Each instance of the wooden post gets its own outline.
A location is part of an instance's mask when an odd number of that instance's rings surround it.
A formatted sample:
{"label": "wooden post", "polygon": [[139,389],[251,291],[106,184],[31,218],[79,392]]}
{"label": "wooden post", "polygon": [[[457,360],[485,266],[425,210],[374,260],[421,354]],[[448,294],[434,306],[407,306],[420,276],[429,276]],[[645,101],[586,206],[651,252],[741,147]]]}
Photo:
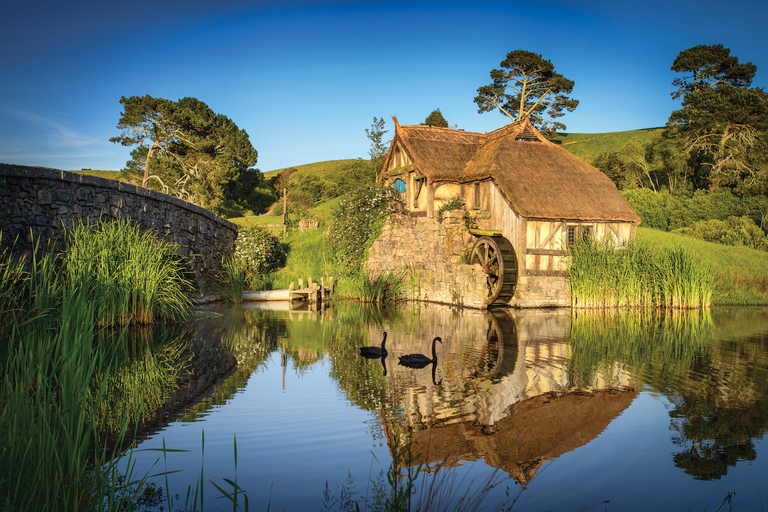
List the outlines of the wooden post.
{"label": "wooden post", "polygon": [[286,235],[287,227],[286,218],[287,220],[287,188],[284,187],[283,192],[283,212],[282,217],[283,233],[283,237],[287,236]]}
{"label": "wooden post", "polygon": [[304,283],[303,278],[299,278],[298,280],[298,284],[299,290],[303,290],[304,288]]}
{"label": "wooden post", "polygon": [[321,302],[324,302],[325,296],[325,291],[324,280],[322,276],[320,279],[320,298]]}

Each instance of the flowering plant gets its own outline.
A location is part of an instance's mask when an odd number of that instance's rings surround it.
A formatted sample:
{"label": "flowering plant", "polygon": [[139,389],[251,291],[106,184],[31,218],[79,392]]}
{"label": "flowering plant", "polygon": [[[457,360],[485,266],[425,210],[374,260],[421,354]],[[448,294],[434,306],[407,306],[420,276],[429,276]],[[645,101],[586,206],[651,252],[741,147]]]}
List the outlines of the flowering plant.
{"label": "flowering plant", "polygon": [[378,185],[369,185],[357,189],[340,201],[338,208],[332,212],[330,224],[327,234],[328,241],[333,246],[336,259],[351,272],[356,272],[362,267],[367,251],[373,242],[379,235],[386,219],[391,215],[405,213],[406,207],[401,194],[391,187],[385,187]]}
{"label": "flowering plant", "polygon": [[253,226],[239,230],[235,250],[235,257],[242,262],[247,280],[251,281],[260,275],[275,271],[285,261],[285,254],[279,239],[264,228]]}

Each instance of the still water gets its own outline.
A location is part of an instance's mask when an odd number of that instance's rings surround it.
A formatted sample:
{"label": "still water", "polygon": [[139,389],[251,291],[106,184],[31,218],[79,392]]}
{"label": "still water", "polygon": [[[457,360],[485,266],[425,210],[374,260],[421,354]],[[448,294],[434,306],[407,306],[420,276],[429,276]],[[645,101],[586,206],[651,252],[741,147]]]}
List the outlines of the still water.
{"label": "still water", "polygon": [[[363,506],[387,480],[385,475],[392,465],[407,466],[403,452],[408,447],[417,458],[416,499],[427,500],[431,488],[436,509],[453,509],[461,497],[483,498],[482,511],[511,505],[514,510],[715,510],[730,493],[734,510],[761,510],[768,507],[768,445],[763,437],[768,427],[768,309],[715,309],[707,313],[572,313],[568,310],[497,311],[493,313],[425,304],[384,309],[369,306],[339,304],[317,312],[270,311],[238,306],[198,317],[187,334],[194,359],[188,362],[181,390],[164,391],[171,401],[185,404],[179,411],[166,404],[160,425],[146,429],[133,455],[138,473],[181,470],[167,475],[172,491],[182,495],[201,478],[227,488],[224,478],[235,480],[248,494],[251,510],[335,510],[347,491]],[[415,352],[431,355],[431,339],[440,335],[436,363],[417,370],[398,365],[398,356]],[[210,482],[204,488],[204,510],[231,510]],[[385,359],[363,359],[359,347],[380,344],[386,331],[388,355]],[[185,452],[158,453],[163,446]]]}

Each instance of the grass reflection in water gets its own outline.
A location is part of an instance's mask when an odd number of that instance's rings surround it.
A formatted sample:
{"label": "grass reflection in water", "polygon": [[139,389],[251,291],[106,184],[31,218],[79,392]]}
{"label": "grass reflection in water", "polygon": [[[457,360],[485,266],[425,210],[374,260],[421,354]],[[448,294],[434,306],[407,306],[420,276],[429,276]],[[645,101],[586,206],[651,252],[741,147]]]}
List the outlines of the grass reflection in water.
{"label": "grass reflection in water", "polygon": [[673,455],[675,465],[697,480],[721,479],[740,460],[750,461],[755,459],[754,440],[762,437],[768,429],[768,347],[766,335],[740,335],[725,339],[708,311],[632,312],[575,312],[569,341],[572,368],[585,380],[592,379],[602,368],[619,367],[638,376],[647,387],[666,396],[673,406],[669,413],[674,434],[672,439],[679,451]]}

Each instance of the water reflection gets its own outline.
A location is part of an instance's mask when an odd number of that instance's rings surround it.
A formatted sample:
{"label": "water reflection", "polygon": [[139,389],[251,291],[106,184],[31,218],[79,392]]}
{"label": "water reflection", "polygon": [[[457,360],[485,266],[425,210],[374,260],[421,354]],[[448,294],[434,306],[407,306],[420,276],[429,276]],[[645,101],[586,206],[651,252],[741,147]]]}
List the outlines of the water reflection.
{"label": "water reflection", "polygon": [[[433,335],[442,336],[443,344],[437,346],[437,362],[419,370],[396,365],[377,375],[387,379],[366,378],[364,389],[371,390],[371,384],[378,383],[377,401],[369,405],[382,409],[382,428],[388,441],[411,442],[411,452],[420,454],[420,464],[440,463],[450,466],[465,461],[484,459],[488,464],[501,469],[522,483],[528,482],[541,464],[594,439],[636,396],[636,379],[620,365],[593,372],[587,380],[571,372],[568,365],[568,337],[571,326],[571,313],[562,311],[494,311],[458,310],[431,305],[400,310],[397,315],[369,328],[368,339],[380,339],[384,330],[388,331],[388,360],[416,351],[428,352]],[[358,393],[352,387],[358,380],[349,377],[340,381],[349,394]],[[357,366],[371,371],[373,367],[358,359]]]}
{"label": "water reflection", "polygon": [[[461,310],[426,304],[411,307],[379,308],[358,304],[337,304],[321,311],[274,311],[237,307],[220,309],[216,318],[198,320],[190,337],[197,367],[188,371],[193,387],[178,419],[187,422],[205,422],[215,409],[230,406],[257,375],[280,371],[283,375],[282,394],[253,412],[255,397],[241,403],[247,426],[236,431],[240,448],[244,451],[250,434],[261,449],[250,460],[269,460],[292,467],[285,472],[293,479],[296,467],[312,467],[312,453],[326,465],[340,453],[366,452],[389,443],[411,441],[411,451],[421,455],[418,463],[453,467],[481,460],[526,485],[540,478],[542,464],[588,444],[620,417],[640,394],[663,397],[669,419],[661,413],[663,437],[671,440],[674,452],[664,451],[666,464],[672,459],[683,479],[718,479],[740,461],[755,459],[761,451],[756,442],[768,428],[768,316],[764,310],[715,310],[711,313],[589,313],[558,310],[492,311]],[[397,364],[399,355],[430,352],[433,337],[443,338],[436,350],[437,362],[417,370]],[[297,383],[296,376],[320,382],[332,378],[336,403]],[[369,411],[364,428],[359,428],[363,444],[350,446],[358,427],[342,421],[347,409]],[[380,344],[386,330],[388,355],[380,359],[362,358],[359,347]],[[647,443],[632,433],[622,432],[625,443]],[[263,387],[251,391],[261,400],[274,391]],[[600,453],[608,465],[616,453]],[[273,478],[274,468],[257,479]],[[276,481],[276,488],[293,483]],[[323,442],[306,442],[322,436]]]}
{"label": "water reflection", "polygon": [[573,365],[585,374],[619,363],[636,374],[654,390],[665,395],[674,406],[669,412],[673,433],[672,441],[680,450],[672,456],[676,465],[697,480],[719,479],[739,461],[755,460],[754,440],[763,436],[768,427],[768,317],[763,309],[739,310],[716,310],[713,317],[709,312],[693,311],[634,314],[616,312],[581,315],[574,322],[571,339]]}

